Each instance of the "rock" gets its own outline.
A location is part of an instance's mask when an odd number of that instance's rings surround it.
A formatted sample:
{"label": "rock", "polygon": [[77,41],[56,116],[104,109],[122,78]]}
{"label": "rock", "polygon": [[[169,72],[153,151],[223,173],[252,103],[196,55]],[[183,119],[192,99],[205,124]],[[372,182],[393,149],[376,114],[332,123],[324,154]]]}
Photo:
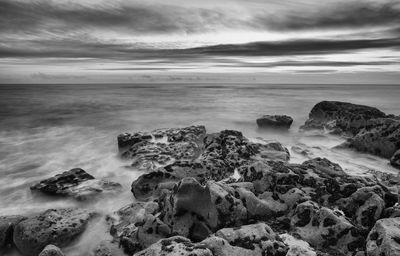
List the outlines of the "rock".
{"label": "rock", "polygon": [[314,106],[309,114],[309,118],[301,128],[304,129],[318,129],[327,128],[331,130],[337,128],[344,132],[347,132],[353,135],[357,134],[360,130],[366,127],[368,120],[378,118],[386,117],[386,114],[375,108],[367,106],[335,101],[322,101]]}
{"label": "rock", "polygon": [[308,168],[312,168],[314,172],[315,172],[321,176],[326,178],[330,177],[347,176],[347,175],[340,166],[336,163],[334,163],[325,158],[318,158],[320,157],[309,160],[308,160],[302,163],[302,165],[307,167]]}
{"label": "rock", "polygon": [[289,117],[291,116],[283,115],[264,115],[256,120],[258,127],[263,128],[282,128],[289,129],[291,125],[293,122],[293,118]]}
{"label": "rock", "polygon": [[194,244],[188,239],[184,237],[178,236],[174,236],[166,239],[163,239],[152,245],[148,248],[144,250],[134,254],[134,256],[153,256],[157,255],[170,256],[213,256],[212,252],[207,248]]}
{"label": "rock", "polygon": [[64,256],[64,255],[61,250],[61,249],[53,245],[47,245],[39,255],[40,256]]}
{"label": "rock", "polygon": [[321,207],[315,203],[310,201],[305,202],[297,205],[296,209],[292,218],[291,223],[295,228],[295,232],[303,239],[318,249],[333,248],[345,254],[356,250],[363,247],[364,243],[364,238],[360,229],[355,226],[342,215],[339,213],[325,207]]}
{"label": "rock", "polygon": [[13,237],[14,243],[21,253],[28,256],[36,256],[43,250],[45,246],[51,244],[62,247],[67,245],[84,231],[88,222],[93,215],[94,214],[83,210],[68,208],[66,209],[51,209],[33,217],[31,217],[18,223],[15,227]]}
{"label": "rock", "polygon": [[199,157],[203,137],[205,136],[205,126],[190,126],[192,127],[181,128],[161,129],[155,130],[149,133],[140,132],[132,135],[127,133],[118,136],[118,144],[123,158],[129,159],[133,160],[132,166],[142,170],[153,171],[159,167],[174,163],[176,161],[191,161]]}
{"label": "rock", "polygon": [[247,249],[241,247],[235,246],[230,245],[225,239],[219,237],[213,236],[212,236],[208,238],[198,244],[207,248],[212,252],[213,256],[244,256],[242,255],[251,256],[261,256],[260,251],[253,250]]}
{"label": "rock", "polygon": [[366,152],[386,158],[390,159],[400,148],[400,120],[396,119],[388,118],[380,118],[378,119],[372,119],[367,122],[367,127],[361,131],[349,140],[349,146],[359,151]]}
{"label": "rock", "polygon": [[231,246],[240,247],[256,252],[258,252],[258,255],[286,255],[288,248],[282,241],[267,224],[263,223],[259,223],[257,224],[245,225],[238,228],[226,228],[218,230],[215,235],[228,241]]}
{"label": "rock", "polygon": [[395,255],[400,255],[400,218],[387,218],[378,220],[375,225],[370,232],[367,239],[366,250],[368,256],[380,256],[384,255],[388,256]]}
{"label": "rock", "polygon": [[397,168],[400,168],[400,149],[396,151],[393,155],[390,160],[391,165]]}
{"label": "rock", "polygon": [[288,149],[282,146],[282,144],[278,142],[267,142],[267,141],[264,143],[250,143],[249,147],[250,146],[254,153],[251,157],[251,159],[258,160],[267,160],[280,161],[284,161],[286,162],[290,160],[290,154]]}
{"label": "rock", "polygon": [[310,245],[306,242],[302,240],[300,240],[288,234],[283,234],[279,236],[285,244],[289,247],[289,251],[287,252],[286,256],[317,256],[317,254],[314,249],[310,247]]}
{"label": "rock", "polygon": [[50,195],[66,196],[70,196],[75,198],[79,200],[83,200],[91,198],[96,195],[100,194],[111,193],[115,193],[120,191],[123,187],[118,183],[112,182],[110,181],[98,180],[83,170],[79,168],[75,168],[45,180],[41,181],[37,184],[32,186],[30,190],[37,190]]}
{"label": "rock", "polygon": [[111,241],[103,241],[94,249],[93,254],[95,256],[125,256],[125,255],[121,249],[119,248],[118,244],[114,243]]}
{"label": "rock", "polygon": [[16,215],[13,215],[9,216],[1,216],[0,219],[0,249],[4,248],[5,247],[13,242],[13,234],[15,226],[21,221],[26,219],[27,218],[22,216]]}

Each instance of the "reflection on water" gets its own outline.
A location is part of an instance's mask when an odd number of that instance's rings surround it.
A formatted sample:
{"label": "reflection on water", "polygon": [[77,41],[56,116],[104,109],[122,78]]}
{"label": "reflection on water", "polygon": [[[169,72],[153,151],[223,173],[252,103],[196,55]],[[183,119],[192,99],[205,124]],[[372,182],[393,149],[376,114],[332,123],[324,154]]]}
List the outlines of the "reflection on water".
{"label": "reflection on water", "polygon": [[[234,129],[242,131],[247,137],[259,137],[270,140],[278,140],[291,150],[292,162],[301,162],[309,158],[292,149],[292,145],[307,151],[310,157],[326,157],[341,164],[350,174],[361,175],[370,168],[388,172],[397,172],[387,164],[387,160],[346,150],[332,148],[344,142],[341,138],[326,135],[320,136],[298,133],[298,127],[305,121],[312,106],[322,100],[338,100],[374,106],[388,113],[400,114],[400,90],[400,86],[346,85],[226,85],[199,84],[181,85],[161,84],[141,85],[0,85],[0,202],[1,214],[31,214],[50,208],[69,206],[78,206],[96,210],[104,215],[117,209],[133,200],[130,190],[130,184],[140,173],[126,167],[127,163],[117,157],[116,137],[119,133],[127,131],[150,130],[158,128],[187,126],[197,124],[204,124],[209,132],[214,132],[224,129]],[[99,178],[104,178],[121,183],[124,187],[124,192],[117,198],[103,198],[92,202],[79,205],[75,200],[57,199],[31,193],[29,186],[40,180],[75,167],[80,167]],[[69,256],[87,254],[99,240],[108,237],[107,230],[104,219],[100,216],[83,236],[66,250]],[[258,116],[264,114],[286,114],[292,116],[295,120],[291,129],[287,132],[281,132],[257,129],[255,121]],[[18,255],[15,251],[7,255]]]}

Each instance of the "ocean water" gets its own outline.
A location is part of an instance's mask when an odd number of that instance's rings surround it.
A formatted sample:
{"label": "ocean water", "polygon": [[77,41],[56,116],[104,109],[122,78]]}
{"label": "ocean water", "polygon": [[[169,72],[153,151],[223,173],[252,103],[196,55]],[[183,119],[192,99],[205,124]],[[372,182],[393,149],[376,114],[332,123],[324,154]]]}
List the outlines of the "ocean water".
{"label": "ocean water", "polygon": [[[370,169],[394,173],[398,172],[388,165],[388,160],[373,156],[334,147],[345,141],[341,138],[321,133],[300,133],[298,128],[306,120],[311,109],[318,102],[324,100],[337,100],[374,106],[387,113],[400,114],[400,86],[392,85],[312,85],[280,84],[157,84],[103,84],[101,85],[0,85],[0,215],[15,214],[32,214],[51,208],[71,206],[85,207],[99,212],[100,216],[91,223],[87,231],[69,247],[63,250],[70,256],[87,255],[100,240],[109,238],[104,216],[135,200],[130,191],[130,183],[142,173],[127,167],[130,163],[119,159],[118,154],[116,136],[121,133],[172,127],[181,127],[202,124],[206,126],[208,132],[216,132],[225,129],[241,130],[248,138],[260,138],[279,141],[291,150],[292,162],[301,162],[308,159],[292,150],[293,145],[308,150],[313,157],[322,156],[339,163],[351,175],[364,175]],[[103,178],[122,183],[125,191],[116,197],[100,199],[82,203],[66,199],[57,199],[31,192],[29,187],[39,181],[75,167],[82,168],[97,178]],[[258,130],[255,119],[262,114],[286,114],[294,117],[294,122],[289,132],[280,132],[268,130]],[[15,256],[20,255],[15,250],[5,254]]]}

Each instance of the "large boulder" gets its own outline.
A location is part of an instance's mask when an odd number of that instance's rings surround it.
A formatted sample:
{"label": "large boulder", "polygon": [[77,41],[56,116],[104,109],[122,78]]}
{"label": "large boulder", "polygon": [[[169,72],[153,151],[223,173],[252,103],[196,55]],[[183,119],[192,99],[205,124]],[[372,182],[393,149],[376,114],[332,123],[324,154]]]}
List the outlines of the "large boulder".
{"label": "large boulder", "polygon": [[376,108],[362,105],[336,101],[322,101],[314,106],[310,112],[309,117],[302,129],[321,129],[325,128],[332,129],[339,129],[344,132],[347,132],[353,135],[357,134],[359,131],[367,126],[367,122],[371,119],[384,117],[387,115]]}
{"label": "large boulder", "polygon": [[13,242],[13,234],[15,226],[21,221],[26,219],[27,218],[22,216],[16,215],[13,215],[9,216],[1,216],[0,219],[0,249],[4,248],[5,247]]}
{"label": "large boulder", "polygon": [[94,177],[86,172],[82,169],[78,168],[75,168],[68,171],[62,173],[50,178],[41,181],[37,184],[31,186],[31,190],[37,190],[49,195],[66,196],[74,197],[79,200],[83,200],[91,198],[96,195],[103,194],[113,194],[118,192],[123,188],[119,183],[108,181],[95,179]]}
{"label": "large boulder", "polygon": [[85,229],[87,224],[93,215],[94,214],[84,210],[82,210],[71,208],[65,209],[50,209],[38,215],[29,218],[18,223],[15,227],[13,237],[14,244],[21,253],[27,256],[36,256],[43,250],[45,246],[51,244],[62,247],[68,245],[71,241],[82,233]]}
{"label": "large boulder", "polygon": [[370,232],[368,236],[366,247],[367,256],[379,256],[386,255],[384,256],[400,255],[400,218],[385,218],[377,221],[375,225]]}
{"label": "large boulder", "polygon": [[293,122],[293,118],[289,117],[291,116],[283,115],[264,115],[256,120],[258,127],[263,128],[278,128],[289,129],[291,125]]}

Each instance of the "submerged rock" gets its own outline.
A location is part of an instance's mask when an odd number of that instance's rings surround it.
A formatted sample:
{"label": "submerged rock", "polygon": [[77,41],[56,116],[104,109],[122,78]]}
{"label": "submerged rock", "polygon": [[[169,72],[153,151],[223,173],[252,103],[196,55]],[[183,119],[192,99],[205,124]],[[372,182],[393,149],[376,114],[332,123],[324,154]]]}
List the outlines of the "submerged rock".
{"label": "submerged rock", "polygon": [[378,220],[373,228],[370,232],[368,236],[366,247],[366,251],[368,256],[380,256],[384,255],[388,256],[395,255],[400,255],[400,218],[389,218],[385,219]]}
{"label": "submerged rock", "polygon": [[291,125],[293,122],[293,118],[289,117],[291,116],[283,115],[264,115],[256,120],[258,127],[263,128],[280,128],[289,129]]}
{"label": "submerged rock", "polygon": [[22,216],[16,215],[12,215],[10,216],[1,216],[0,219],[0,249],[1,249],[13,243],[13,234],[15,226],[21,221],[26,219],[27,218]]}
{"label": "submerged rock", "polygon": [[85,229],[87,224],[93,215],[94,214],[84,210],[69,208],[65,209],[50,209],[38,215],[29,218],[18,223],[15,227],[13,236],[13,240],[18,250],[23,254],[27,256],[36,256],[43,250],[45,246],[51,244],[62,247],[68,245],[71,241],[82,233]]}
{"label": "submerged rock", "polygon": [[61,250],[61,249],[56,246],[52,245],[47,245],[39,255],[40,256],[65,256]]}
{"label": "submerged rock", "polygon": [[99,194],[114,193],[119,192],[123,187],[118,183],[102,180],[95,179],[94,177],[86,172],[82,169],[78,168],[75,168],[45,180],[40,181],[38,184],[32,186],[30,190],[37,190],[49,195],[70,196],[80,200],[84,200],[92,197]]}

